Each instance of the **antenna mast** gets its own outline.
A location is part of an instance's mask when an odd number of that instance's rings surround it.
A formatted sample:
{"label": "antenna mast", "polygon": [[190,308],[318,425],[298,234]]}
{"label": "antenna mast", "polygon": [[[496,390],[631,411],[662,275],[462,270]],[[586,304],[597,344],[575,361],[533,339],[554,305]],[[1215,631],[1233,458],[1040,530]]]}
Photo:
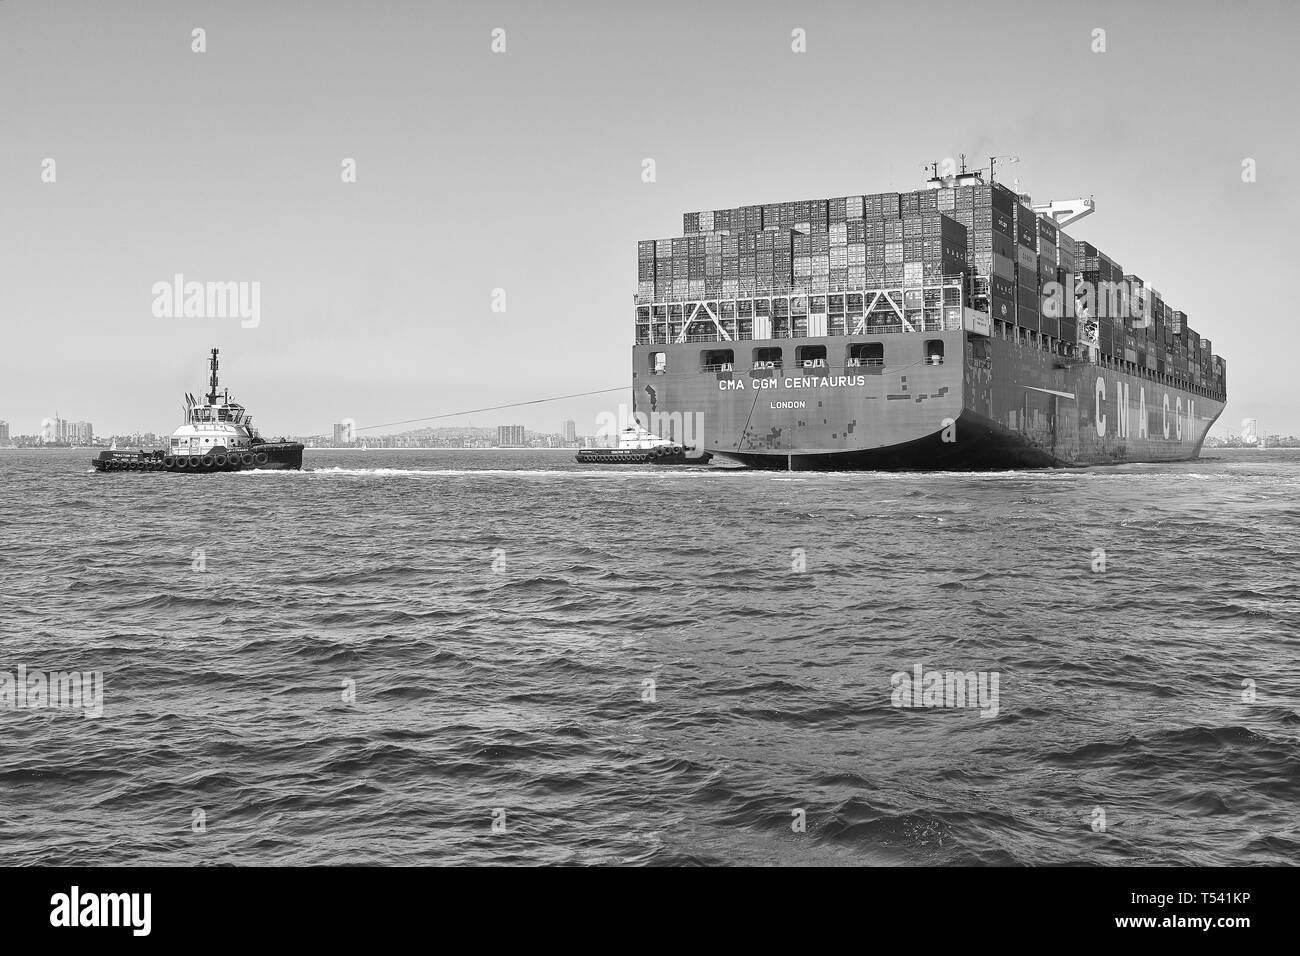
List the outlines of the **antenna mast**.
{"label": "antenna mast", "polygon": [[217,405],[217,388],[218,382],[217,375],[219,350],[215,348],[211,349],[210,370],[210,390],[207,402],[211,405]]}

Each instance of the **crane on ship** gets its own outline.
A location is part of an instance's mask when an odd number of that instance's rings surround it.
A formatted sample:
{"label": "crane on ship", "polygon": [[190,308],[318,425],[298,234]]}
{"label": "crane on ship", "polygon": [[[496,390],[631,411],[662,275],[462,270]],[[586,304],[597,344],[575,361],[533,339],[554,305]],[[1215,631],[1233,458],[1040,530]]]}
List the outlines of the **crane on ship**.
{"label": "crane on ship", "polygon": [[[1014,180],[1013,191],[1036,213],[1047,215],[1053,219],[1058,228],[1063,228],[1089,215],[1096,210],[1094,197],[1057,200],[1035,204],[1019,188],[1019,180]],[[968,171],[965,153],[959,153],[955,173],[944,175],[940,173],[940,162],[928,163],[925,168],[933,174],[926,182],[929,189],[941,189],[985,184],[983,169]],[[988,184],[995,182],[995,170],[998,164],[1019,164],[1019,157],[1014,155],[989,156],[988,173]]]}

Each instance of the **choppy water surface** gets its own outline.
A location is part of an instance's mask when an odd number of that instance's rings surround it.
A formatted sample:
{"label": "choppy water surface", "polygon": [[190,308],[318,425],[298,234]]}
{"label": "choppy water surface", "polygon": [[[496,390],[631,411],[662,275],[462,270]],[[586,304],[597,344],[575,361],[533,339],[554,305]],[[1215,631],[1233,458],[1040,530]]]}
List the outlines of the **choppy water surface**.
{"label": "choppy water surface", "polygon": [[[1300,584],[1300,452],[1235,452],[1189,464],[1028,473],[900,475],[598,470],[551,452],[307,452],[305,472],[202,476],[88,473],[86,451],[0,451],[0,671],[102,670],[104,715],[0,708],[0,850],[6,863],[1027,863],[1294,863],[1300,846]],[[893,707],[891,676],[918,666],[998,675],[998,709]],[[807,832],[790,827],[802,808]]]}

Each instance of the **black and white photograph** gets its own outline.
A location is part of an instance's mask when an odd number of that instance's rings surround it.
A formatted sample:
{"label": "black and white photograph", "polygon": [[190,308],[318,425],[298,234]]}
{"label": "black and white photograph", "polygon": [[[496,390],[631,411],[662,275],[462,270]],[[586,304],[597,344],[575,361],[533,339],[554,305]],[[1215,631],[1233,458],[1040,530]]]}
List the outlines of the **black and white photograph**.
{"label": "black and white photograph", "polygon": [[1299,7],[1289,2],[947,0],[683,2],[376,0],[0,0],[0,882],[6,924],[65,941],[225,939],[176,897],[242,891],[250,915],[319,884],[357,895],[421,886],[419,870],[522,868],[853,868],[877,906],[911,922],[971,904],[996,924],[1082,934],[1250,945],[1272,871],[1300,861],[1300,331],[1289,300],[1300,220]]}

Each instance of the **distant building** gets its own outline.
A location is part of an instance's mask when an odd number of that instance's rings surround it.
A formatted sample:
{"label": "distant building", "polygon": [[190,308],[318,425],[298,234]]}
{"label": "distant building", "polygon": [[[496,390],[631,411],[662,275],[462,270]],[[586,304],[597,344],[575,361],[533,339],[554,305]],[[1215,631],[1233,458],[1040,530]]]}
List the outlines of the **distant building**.
{"label": "distant building", "polygon": [[72,445],[89,445],[94,443],[94,432],[92,423],[83,421],[73,422],[60,418],[56,412],[55,417],[42,420],[40,439],[42,443],[64,443]]}
{"label": "distant building", "polygon": [[522,425],[500,425],[497,430],[497,443],[499,447],[518,446],[526,445],[525,430]]}
{"label": "distant building", "polygon": [[565,420],[563,423],[563,433],[565,442],[575,442],[577,438],[576,426],[576,422],[572,420]]}
{"label": "distant building", "polygon": [[56,412],[54,417],[43,419],[41,426],[41,440],[46,443],[67,442],[67,430],[68,422],[60,418]]}
{"label": "distant building", "polygon": [[333,424],[333,441],[335,446],[355,443],[354,427],[352,422],[341,422]]}
{"label": "distant building", "polygon": [[9,425],[7,421],[0,420],[0,443],[4,444],[8,444],[10,440],[10,432]]}

